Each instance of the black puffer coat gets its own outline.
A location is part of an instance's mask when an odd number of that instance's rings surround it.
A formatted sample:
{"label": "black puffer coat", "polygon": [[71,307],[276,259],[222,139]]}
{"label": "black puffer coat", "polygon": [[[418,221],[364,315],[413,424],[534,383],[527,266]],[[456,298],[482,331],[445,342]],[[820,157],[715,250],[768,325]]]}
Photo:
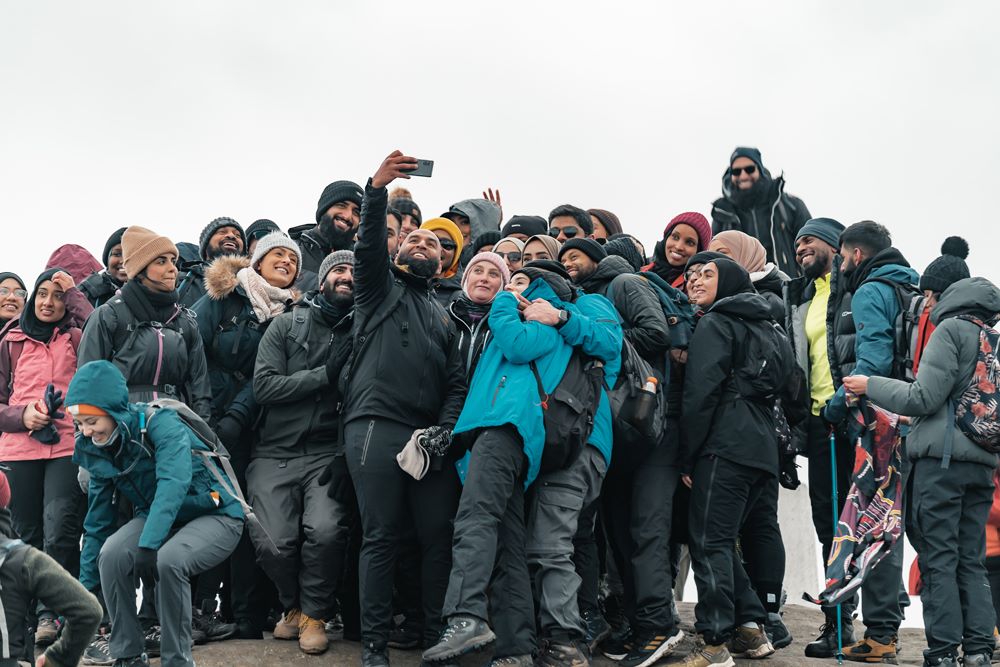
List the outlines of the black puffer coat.
{"label": "black puffer coat", "polygon": [[81,282],[78,288],[84,295],[92,306],[96,308],[102,305],[112,298],[122,286],[106,271],[93,273]]}

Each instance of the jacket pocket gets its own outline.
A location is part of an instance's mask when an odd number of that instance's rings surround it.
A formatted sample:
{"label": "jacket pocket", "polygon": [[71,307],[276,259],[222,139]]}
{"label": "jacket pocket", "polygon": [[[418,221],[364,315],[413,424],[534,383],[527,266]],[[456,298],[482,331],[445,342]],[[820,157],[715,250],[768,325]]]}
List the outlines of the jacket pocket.
{"label": "jacket pocket", "polygon": [[506,384],[507,376],[502,376],[499,381],[496,387],[492,397],[491,403],[491,407],[495,407],[500,391],[504,388]]}

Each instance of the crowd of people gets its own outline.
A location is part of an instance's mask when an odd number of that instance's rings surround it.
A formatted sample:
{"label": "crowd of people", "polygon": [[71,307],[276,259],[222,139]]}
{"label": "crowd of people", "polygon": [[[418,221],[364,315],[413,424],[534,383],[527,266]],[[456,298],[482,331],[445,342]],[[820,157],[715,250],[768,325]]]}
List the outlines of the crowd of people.
{"label": "crowd of people", "polygon": [[[232,638],[294,640],[307,655],[326,652],[332,631],[360,644],[363,667],[386,667],[389,647],[421,651],[424,664],[445,666],[484,648],[497,666],[582,667],[598,652],[626,667],[647,667],[674,653],[684,637],[675,598],[691,568],[697,589],[695,649],[682,659],[688,667],[735,665],[733,657],[766,658],[794,641],[782,620],[786,555],[778,523],[779,487],[798,488],[797,456],[807,458],[812,521],[826,561],[834,548],[838,513],[847,499],[861,431],[850,407],[859,396],[907,418],[902,469],[907,533],[918,551],[926,636],[925,665],[989,665],[1000,602],[1000,500],[995,453],[955,427],[955,404],[973,381],[997,381],[979,356],[1000,313],[1000,289],[969,274],[966,242],[952,236],[921,276],[910,266],[882,224],[816,217],[765,168],[759,150],[740,146],[731,155],[711,221],[697,211],[673,214],[650,254],[611,210],[559,205],[547,215],[504,215],[499,192],[457,202],[438,217],[425,217],[409,190],[396,186],[417,164],[396,150],[363,185],[341,179],[322,189],[313,223],[287,230],[264,218],[246,227],[226,216],[209,222],[194,245],[136,225],[111,233],[98,261],[80,246],[61,246],[34,282],[0,272],[0,585],[4,666],[39,655],[37,664],[141,666],[158,654],[165,667],[193,666],[193,645]],[[857,599],[824,609],[826,621],[805,656],[895,663],[905,596],[900,539],[861,585],[864,634],[855,632]]]}

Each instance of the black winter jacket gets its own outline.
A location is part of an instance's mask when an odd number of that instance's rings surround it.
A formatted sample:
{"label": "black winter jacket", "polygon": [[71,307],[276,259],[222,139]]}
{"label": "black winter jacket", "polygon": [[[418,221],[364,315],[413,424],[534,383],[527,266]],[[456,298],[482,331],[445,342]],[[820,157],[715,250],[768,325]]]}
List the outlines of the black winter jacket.
{"label": "black winter jacket", "polygon": [[770,310],[764,297],[754,293],[742,293],[719,300],[700,318],[688,351],[681,421],[681,436],[682,448],[680,462],[683,472],[690,472],[698,458],[711,455],[719,456],[740,465],[752,467],[777,475],[779,465],[772,403],[742,399],[731,379],[731,374],[740,362],[739,342],[745,337],[744,327],[738,320],[768,320]]}
{"label": "black winter jacket", "polygon": [[762,272],[763,275],[751,274],[751,279],[756,290],[768,302],[772,319],[784,326],[785,322],[785,309],[783,297],[784,284],[789,281],[789,276],[773,265],[769,263]]}
{"label": "black winter jacket", "polygon": [[92,306],[96,308],[102,305],[112,298],[122,286],[105,271],[93,273],[81,282],[78,288],[84,295]]}
{"label": "black winter jacket", "polygon": [[433,278],[430,282],[430,286],[436,300],[445,308],[462,296],[461,274],[447,278]]}
{"label": "black winter jacket", "polygon": [[476,321],[468,316],[467,299],[461,296],[448,305],[447,310],[455,325],[458,333],[458,345],[460,353],[466,372],[467,380],[471,380],[483,350],[492,337],[489,325],[488,310],[486,314]]}
{"label": "black winter jacket", "polygon": [[323,260],[333,251],[353,248],[353,242],[337,244],[330,240],[322,233],[320,225],[302,225],[289,230],[290,237],[298,243],[302,256],[302,262],[299,275],[296,281],[296,287],[305,292],[318,289],[318,272]]}
{"label": "black winter jacket", "polygon": [[327,378],[326,363],[331,354],[339,354],[344,358],[349,350],[351,319],[349,315],[333,327],[328,324],[313,300],[315,293],[309,293],[294,309],[275,318],[264,333],[259,344],[253,378],[253,389],[257,401],[263,408],[259,440],[253,448],[252,456],[283,459],[323,453],[336,453],[340,448],[340,394]]}
{"label": "black winter jacket", "polygon": [[190,308],[200,299],[205,295],[206,291],[204,283],[204,279],[206,266],[204,262],[198,261],[185,263],[178,279],[179,304],[186,308]]}
{"label": "black winter jacket", "polygon": [[345,393],[344,423],[361,418],[385,418],[416,428],[439,425],[451,428],[455,423],[463,405],[467,384],[454,323],[434,297],[427,280],[411,274],[392,263],[386,250],[387,234],[386,216],[387,192],[385,188],[372,188],[370,180],[366,187],[357,242],[355,246],[355,343],[354,360],[345,366],[341,384]]}

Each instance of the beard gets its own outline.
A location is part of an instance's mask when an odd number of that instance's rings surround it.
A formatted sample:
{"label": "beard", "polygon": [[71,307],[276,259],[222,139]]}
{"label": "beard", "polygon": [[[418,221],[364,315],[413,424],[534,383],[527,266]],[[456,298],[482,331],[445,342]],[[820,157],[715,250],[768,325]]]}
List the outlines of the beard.
{"label": "beard", "polygon": [[[353,281],[339,280],[329,281],[324,283],[320,291],[325,300],[330,304],[336,307],[350,307],[354,303],[353,286]],[[352,289],[349,294],[337,292],[337,288],[344,285],[350,285]]]}
{"label": "beard", "polygon": [[[328,214],[324,214],[321,219],[319,228],[323,237],[328,241],[333,250],[349,249],[353,243],[357,230],[351,224],[351,222],[337,216],[331,216]],[[337,225],[338,220],[348,225],[347,229],[341,230]]]}
{"label": "beard", "polygon": [[410,273],[422,278],[429,279],[433,277],[438,273],[441,263],[439,259],[418,259],[414,258],[408,253],[400,252],[397,257],[396,263],[400,266],[407,267]]}
{"label": "beard", "polygon": [[733,183],[730,199],[735,203],[738,208],[745,210],[749,210],[753,208],[762,201],[770,187],[772,181],[768,179],[762,174],[750,189],[742,190]]}
{"label": "beard", "polygon": [[815,280],[827,274],[830,270],[831,263],[829,254],[825,254],[821,258],[818,254],[814,254],[812,263],[807,266],[802,266],[803,275],[810,280]]}

